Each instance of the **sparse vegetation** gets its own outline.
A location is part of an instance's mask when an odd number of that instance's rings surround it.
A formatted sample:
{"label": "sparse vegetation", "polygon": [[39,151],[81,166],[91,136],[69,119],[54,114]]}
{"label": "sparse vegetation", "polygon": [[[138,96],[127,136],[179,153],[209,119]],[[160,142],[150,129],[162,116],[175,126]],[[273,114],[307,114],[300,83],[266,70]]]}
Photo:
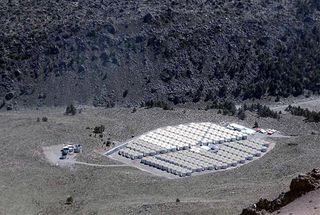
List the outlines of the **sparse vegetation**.
{"label": "sparse vegetation", "polygon": [[155,101],[151,100],[149,101],[148,101],[144,104],[146,108],[150,108],[157,107],[162,108],[164,110],[173,110],[172,106],[171,108],[169,104],[163,101],[159,101],[153,102]]}
{"label": "sparse vegetation", "polygon": [[113,143],[109,140],[107,140],[106,145],[108,147],[110,147],[112,144]]}
{"label": "sparse vegetation", "polygon": [[221,109],[224,115],[230,115],[232,116],[236,114],[237,110],[235,104],[235,103],[227,101],[223,102],[219,102],[215,101],[210,105],[207,105],[205,109],[206,110],[213,109],[217,109],[219,110],[218,113],[221,113]]}
{"label": "sparse vegetation", "polygon": [[68,115],[74,115],[78,112],[77,111],[76,107],[72,104],[70,104],[70,105],[66,107],[66,111],[65,114]]}
{"label": "sparse vegetation", "polygon": [[244,120],[246,117],[245,110],[242,108],[241,107],[238,111],[237,116],[240,120]]}
{"label": "sparse vegetation", "polygon": [[65,204],[69,205],[73,203],[74,201],[73,197],[72,196],[68,196],[70,197],[67,197]]}
{"label": "sparse vegetation", "polygon": [[[145,88],[140,95],[142,99],[155,99],[170,95],[175,99],[175,103],[186,102],[212,101],[216,97],[227,99],[261,98],[266,95],[274,96],[277,100],[290,95],[301,95],[307,91],[310,95],[319,93],[320,74],[319,49],[319,2],[315,0],[275,1],[226,1],[218,0],[213,2],[189,1],[187,5],[164,0],[161,5],[149,0],[147,5],[140,1],[126,2],[127,8],[123,8],[122,2],[112,0],[106,9],[104,1],[97,1],[94,8],[90,2],[75,3],[63,0],[58,3],[51,3],[48,9],[46,1],[40,4],[36,1],[14,1],[9,8],[6,1],[0,3],[0,7],[4,8],[2,16],[5,21],[1,22],[1,27],[7,32],[0,41],[0,62],[1,74],[0,85],[1,99],[36,101],[40,99],[43,104],[50,104],[55,94],[60,95],[55,98],[58,104],[70,99],[80,100],[77,94],[83,95],[83,101],[92,101],[96,106],[111,107],[128,96],[128,85],[119,85],[118,81],[108,83],[108,90],[104,87],[93,88],[102,85],[117,72],[119,80],[129,78],[134,92],[139,87]],[[62,81],[56,92],[47,87],[49,81]],[[73,89],[65,82],[71,74],[75,85],[78,93],[72,93]],[[30,96],[43,87],[47,96]],[[40,16],[38,12],[45,10],[51,18]],[[87,85],[87,80],[95,80],[95,86]],[[133,9],[145,11],[137,13],[129,11]],[[119,23],[125,23],[123,28],[118,28]],[[301,24],[302,28],[296,29],[297,22]],[[217,42],[215,37],[221,38],[221,42]],[[125,29],[129,26],[133,28],[129,31]],[[19,24],[30,27],[17,27]],[[111,18],[106,20],[105,13]],[[202,8],[199,10],[190,10],[193,8]],[[121,93],[112,93],[113,89]],[[109,22],[116,18],[116,23]],[[276,16],[280,21],[274,22]],[[198,26],[191,28],[185,26]]]}
{"label": "sparse vegetation", "polygon": [[214,109],[218,109],[218,114],[228,115],[233,116],[237,116],[240,120],[244,120],[246,117],[246,112],[245,114],[246,108],[241,107],[238,111],[234,102],[227,101],[223,102],[219,102],[215,101],[210,105],[207,105],[205,108],[205,110]]}
{"label": "sparse vegetation", "polygon": [[249,106],[247,105],[245,106],[246,110],[257,113],[259,117],[267,117],[276,119],[280,119],[280,114],[278,112],[271,110],[268,106],[262,105],[258,103],[256,104],[252,104]]}
{"label": "sparse vegetation", "polygon": [[316,122],[316,123],[320,122],[320,111],[318,112],[314,111],[310,111],[308,108],[304,109],[299,106],[297,107],[289,105],[289,106],[284,110],[291,113],[292,115],[301,116],[305,117],[305,121],[308,122]]}
{"label": "sparse vegetation", "polygon": [[125,90],[123,93],[123,98],[127,97],[128,93],[128,90]]}
{"label": "sparse vegetation", "polygon": [[93,132],[93,133],[98,134],[102,134],[105,130],[105,126],[103,125],[99,125],[101,126],[95,126]]}

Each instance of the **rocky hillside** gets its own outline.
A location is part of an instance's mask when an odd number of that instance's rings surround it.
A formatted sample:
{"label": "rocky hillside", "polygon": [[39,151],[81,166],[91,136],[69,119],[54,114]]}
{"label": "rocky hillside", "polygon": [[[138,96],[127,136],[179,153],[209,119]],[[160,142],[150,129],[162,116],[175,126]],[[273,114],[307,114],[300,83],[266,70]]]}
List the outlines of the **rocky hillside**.
{"label": "rocky hillside", "polygon": [[85,1],[69,0],[44,1],[29,0],[25,1],[5,0],[0,2],[0,88],[0,107],[9,109],[25,105],[61,105],[74,101],[79,103],[105,106],[122,105],[138,105],[142,102],[159,100],[173,103],[207,101],[217,98],[228,98],[243,99],[267,95],[280,96],[299,95],[306,92],[320,93],[320,0],[295,0],[291,1],[273,0],[164,0],[160,2],[156,0],[138,0],[134,1],[114,0],[89,0]]}
{"label": "rocky hillside", "polygon": [[260,199],[257,203],[250,206],[242,211],[241,215],[263,215],[267,213],[267,212],[271,213],[276,211],[287,205],[295,200],[299,198],[303,195],[309,192],[316,190],[320,188],[320,169],[314,169],[306,174],[301,174],[292,180],[290,185],[290,189],[288,192],[282,193],[275,199],[271,201],[264,199]]}

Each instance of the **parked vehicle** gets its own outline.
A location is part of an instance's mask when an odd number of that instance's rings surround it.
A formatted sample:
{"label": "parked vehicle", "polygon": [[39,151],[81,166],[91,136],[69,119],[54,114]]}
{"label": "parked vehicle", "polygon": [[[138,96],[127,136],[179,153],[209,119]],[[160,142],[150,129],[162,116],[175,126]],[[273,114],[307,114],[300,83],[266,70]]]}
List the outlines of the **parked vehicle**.
{"label": "parked vehicle", "polygon": [[267,132],[268,135],[272,135],[277,131],[273,129],[272,129],[268,129]]}
{"label": "parked vehicle", "polygon": [[74,144],[74,153],[80,153],[82,149],[82,146],[80,144],[76,144],[75,146]]}
{"label": "parked vehicle", "polygon": [[67,145],[67,146],[69,150],[69,154],[73,154],[74,152],[74,146],[72,145]]}
{"label": "parked vehicle", "polygon": [[62,155],[66,155],[64,156],[68,155],[69,151],[69,148],[68,147],[64,147],[61,151]]}
{"label": "parked vehicle", "polygon": [[72,154],[75,153],[80,153],[82,149],[82,146],[79,144],[72,145],[70,144],[66,146],[64,146],[61,150],[61,156],[58,158],[62,160],[67,158],[67,156]]}

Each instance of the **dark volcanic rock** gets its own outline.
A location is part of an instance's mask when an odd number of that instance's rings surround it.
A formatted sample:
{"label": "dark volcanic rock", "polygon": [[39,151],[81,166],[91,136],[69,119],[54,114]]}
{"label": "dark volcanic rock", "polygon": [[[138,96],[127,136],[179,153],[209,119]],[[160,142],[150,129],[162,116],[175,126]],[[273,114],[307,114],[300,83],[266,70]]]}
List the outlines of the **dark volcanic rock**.
{"label": "dark volcanic rock", "polygon": [[256,208],[257,207],[251,206],[243,210],[242,215],[264,215],[266,214],[265,211],[257,211]]}
{"label": "dark volcanic rock", "polygon": [[175,71],[169,69],[165,69],[160,73],[160,77],[162,81],[167,82],[171,80],[175,75],[176,74]]}
{"label": "dark volcanic rock", "polygon": [[257,215],[267,211],[271,213],[279,209],[293,201],[298,198],[302,195],[313,190],[320,188],[320,169],[315,169],[310,172],[306,174],[301,174],[297,177],[292,180],[290,186],[290,190],[285,193],[281,193],[277,198],[272,201],[265,199],[260,199],[257,203],[246,208],[242,211],[241,215]]}
{"label": "dark volcanic rock", "polygon": [[10,92],[6,94],[5,97],[6,100],[10,100],[14,97],[14,93],[12,92]]}
{"label": "dark volcanic rock", "polygon": [[116,32],[116,31],[115,27],[111,24],[106,24],[105,27],[107,31],[111,34],[115,34]]}
{"label": "dark volcanic rock", "polygon": [[307,192],[313,190],[317,187],[319,186],[319,180],[318,178],[314,178],[312,173],[307,175],[303,174],[299,175],[297,178],[293,179],[290,185],[290,191],[295,192]]}
{"label": "dark volcanic rock", "polygon": [[5,101],[4,100],[0,100],[0,109],[2,109],[5,105]]}
{"label": "dark volcanic rock", "polygon": [[[121,0],[99,1],[92,0],[75,2],[66,0],[52,1],[45,0],[41,1],[32,0],[28,1],[17,1],[9,6],[6,1],[0,2],[1,13],[0,20],[0,62],[0,98],[13,91],[17,93],[9,101],[16,101],[20,104],[33,105],[38,104],[37,93],[46,92],[48,97],[41,104],[46,105],[64,105],[72,101],[83,103],[94,103],[103,106],[137,104],[151,100],[171,97],[171,103],[208,101],[217,96],[221,99],[235,99],[260,98],[265,95],[284,97],[303,94],[307,90],[314,93],[320,93],[320,78],[319,74],[320,62],[320,22],[319,1],[312,0],[300,1],[266,1],[252,0],[226,1],[222,0],[208,1],[195,0],[189,1],[183,0],[179,1],[163,0],[160,5],[158,1],[125,1]],[[112,98],[100,98],[96,102],[95,95],[106,95],[113,90],[116,92]],[[128,90],[134,92],[124,99],[121,92]],[[197,91],[201,82],[205,84],[205,90],[201,92]]]}
{"label": "dark volcanic rock", "polygon": [[13,110],[13,104],[7,104],[7,109],[8,111]]}
{"label": "dark volcanic rock", "polygon": [[153,19],[153,16],[149,13],[147,14],[143,17],[143,22],[146,23],[151,23]]}

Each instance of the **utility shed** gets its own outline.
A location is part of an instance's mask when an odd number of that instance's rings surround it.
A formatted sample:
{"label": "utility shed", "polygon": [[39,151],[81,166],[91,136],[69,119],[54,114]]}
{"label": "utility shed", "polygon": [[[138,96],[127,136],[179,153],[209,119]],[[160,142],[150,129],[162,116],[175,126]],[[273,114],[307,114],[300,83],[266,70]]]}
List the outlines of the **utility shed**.
{"label": "utility shed", "polygon": [[233,128],[233,129],[244,133],[250,135],[254,134],[255,132],[254,130],[241,125],[234,123],[232,123],[228,125],[229,127]]}

